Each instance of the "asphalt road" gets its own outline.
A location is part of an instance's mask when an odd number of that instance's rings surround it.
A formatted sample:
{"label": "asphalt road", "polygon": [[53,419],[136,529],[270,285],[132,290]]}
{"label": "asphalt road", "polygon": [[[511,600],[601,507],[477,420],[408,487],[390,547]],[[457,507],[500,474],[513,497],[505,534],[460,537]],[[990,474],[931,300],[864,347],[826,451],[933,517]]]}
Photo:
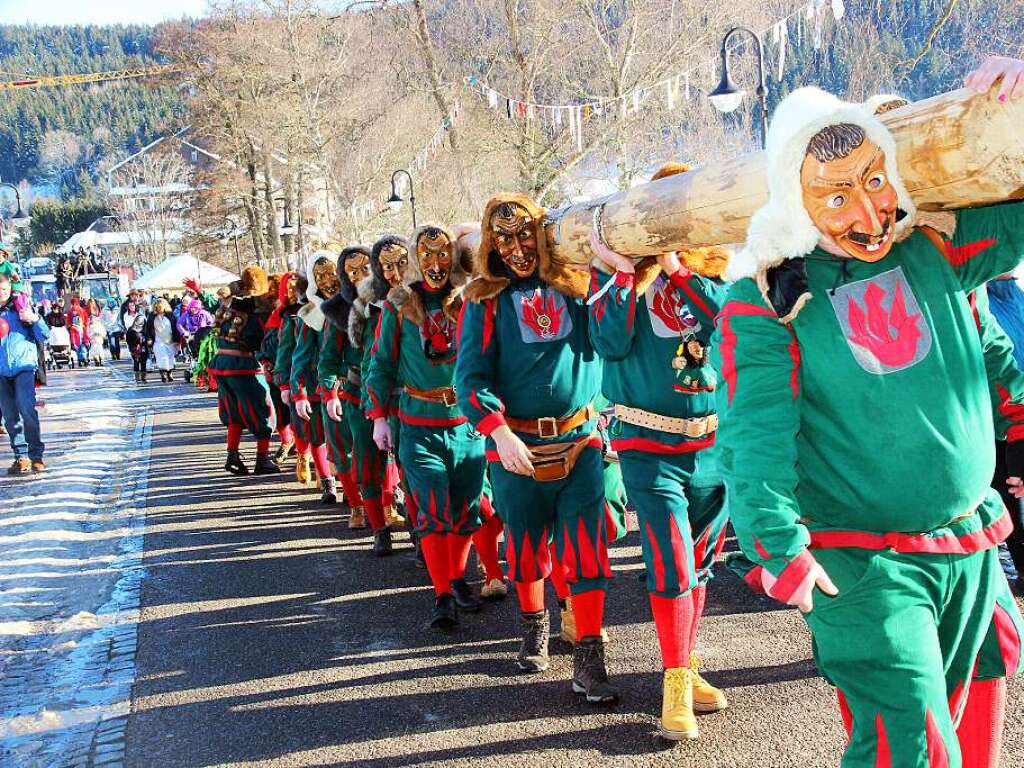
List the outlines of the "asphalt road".
{"label": "asphalt road", "polygon": [[[449,639],[424,628],[433,595],[403,535],[395,557],[378,561],[368,554],[369,536],[346,530],[340,510],[321,507],[316,494],[300,490],[289,475],[239,479],[223,472],[222,434],[211,397],[191,397],[178,408],[157,412],[152,437],[136,677],[126,735],[125,764],[138,767],[259,766],[661,766],[715,768],[760,768],[837,765],[843,738],[834,696],[811,663],[809,636],[797,614],[751,594],[740,581],[720,567],[711,586],[699,647],[710,680],[728,690],[730,710],[700,718],[701,740],[672,746],[654,735],[661,698],[656,642],[638,569],[642,566],[635,532],[611,551],[616,577],[608,598],[609,668],[624,694],[620,705],[600,710],[581,703],[570,691],[570,648],[554,640],[552,666],[543,676],[518,676],[512,662],[518,642],[517,608],[513,597],[465,619],[460,635]],[[1024,684],[1012,683],[1004,766],[1024,766]]]}

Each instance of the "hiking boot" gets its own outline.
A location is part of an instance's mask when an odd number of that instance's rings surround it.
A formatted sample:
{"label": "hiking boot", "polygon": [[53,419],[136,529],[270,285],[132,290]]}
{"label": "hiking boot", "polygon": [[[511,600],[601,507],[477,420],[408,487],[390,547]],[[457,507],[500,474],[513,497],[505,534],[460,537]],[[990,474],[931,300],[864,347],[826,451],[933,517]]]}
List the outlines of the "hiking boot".
{"label": "hiking boot", "polygon": [[42,459],[35,459],[31,461],[31,471],[38,474],[45,471],[45,465]]}
{"label": "hiking boot", "polygon": [[227,457],[224,469],[233,474],[238,475],[249,475],[249,470],[242,461],[239,451],[230,449],[227,453]]}
{"label": "hiking boot", "polygon": [[281,465],[295,453],[295,446],[294,441],[290,443],[282,443],[278,448],[272,460],[276,464]]}
{"label": "hiking boot", "polygon": [[612,703],[618,700],[619,696],[618,690],[609,683],[605,665],[604,646],[600,636],[588,636],[578,641],[574,647],[573,656],[574,673],[572,687],[575,693],[585,696],[588,703],[599,704]]}
{"label": "hiking boot", "polygon": [[559,638],[566,642],[572,644],[576,643],[576,625],[575,614],[567,600],[567,606],[560,610],[560,625]]}
{"label": "hiking boot", "polygon": [[415,558],[415,563],[416,567],[424,570],[427,568],[420,540],[417,539],[414,544]]}
{"label": "hiking boot", "polygon": [[304,486],[308,485],[311,480],[312,475],[311,470],[311,456],[308,454],[300,454],[296,460],[295,472],[297,481]]}
{"label": "hiking boot", "polygon": [[266,475],[279,473],[282,469],[266,454],[257,454],[253,471],[253,475]]}
{"label": "hiking boot", "polygon": [[367,524],[364,506],[359,506],[350,509],[350,518],[348,526],[349,530],[365,529]]}
{"label": "hiking boot", "polygon": [[30,461],[26,458],[20,458],[14,460],[7,472],[8,475],[19,475],[28,474],[31,470],[31,466]]}
{"label": "hiking boot", "polygon": [[373,555],[380,557],[384,557],[390,555],[393,551],[391,529],[386,527],[374,532],[374,540],[372,548]]}
{"label": "hiking boot", "polygon": [[692,674],[693,704],[693,709],[698,712],[705,713],[717,712],[728,708],[728,700],[723,691],[712,685],[701,676],[699,671],[700,663],[696,652],[691,652],[689,660],[689,668]]}
{"label": "hiking boot", "polygon": [[384,512],[385,522],[387,526],[397,528],[405,525],[406,519],[401,515],[398,512],[394,505],[389,505],[384,507]]}
{"label": "hiking boot", "polygon": [[688,667],[665,669],[663,679],[663,701],[659,733],[665,740],[676,741],[699,738],[699,731],[693,708],[693,671]]}
{"label": "hiking boot", "polygon": [[503,579],[495,578],[485,583],[481,589],[481,598],[488,600],[497,600],[504,599],[508,593],[508,587]]}
{"label": "hiking boot", "polygon": [[436,597],[435,604],[430,623],[430,627],[444,631],[450,631],[456,629],[459,625],[457,609],[454,597],[450,594],[444,594]]}
{"label": "hiking boot", "polygon": [[546,610],[533,613],[521,613],[521,622],[523,630],[523,637],[516,661],[518,668],[527,673],[537,673],[545,671],[549,667],[548,640],[550,630],[548,612]]}
{"label": "hiking boot", "polygon": [[322,479],[322,488],[323,492],[321,496],[321,503],[325,505],[332,505],[337,503],[337,489],[336,478],[332,477],[327,477]]}
{"label": "hiking boot", "polygon": [[479,612],[482,607],[482,603],[473,591],[464,578],[458,578],[450,581],[450,586],[457,605],[460,611],[471,613]]}

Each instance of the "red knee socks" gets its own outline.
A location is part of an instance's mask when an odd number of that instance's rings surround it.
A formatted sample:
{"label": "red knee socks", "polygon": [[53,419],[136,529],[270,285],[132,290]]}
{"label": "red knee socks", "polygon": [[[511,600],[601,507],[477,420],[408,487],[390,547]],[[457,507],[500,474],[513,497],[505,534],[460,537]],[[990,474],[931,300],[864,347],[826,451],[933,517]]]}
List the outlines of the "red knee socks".
{"label": "red knee socks", "polygon": [[269,448],[270,442],[269,438],[265,438],[256,440],[256,453],[257,457],[266,457],[269,453]]}
{"label": "red knee socks", "polygon": [[421,538],[420,543],[429,574],[437,596],[451,593],[450,580],[451,571],[448,536],[441,534],[431,534]]}
{"label": "red knee socks", "polygon": [[552,565],[550,578],[557,597],[561,601],[565,601],[570,595],[570,589],[565,574],[565,570],[560,561],[558,560],[554,544],[548,544],[549,554]]}
{"label": "red knee socks", "polygon": [[333,470],[328,457],[326,445],[323,444],[319,445],[314,445],[312,448],[314,465],[318,474],[321,479],[333,476]]}
{"label": "red knee socks", "polygon": [[278,428],[278,434],[281,444],[286,445],[294,443],[295,439],[292,426],[287,424]]}
{"label": "red knee socks", "polygon": [[521,613],[536,613],[544,611],[544,580],[540,579],[532,582],[518,582],[515,584],[520,606]]}
{"label": "red knee socks", "polygon": [[964,768],[998,768],[999,763],[1005,714],[1006,692],[1006,682],[1004,677],[992,680],[973,681],[969,689],[968,698],[957,732]]}
{"label": "red knee socks", "polygon": [[[691,635],[693,620],[694,602],[690,595],[675,597],[662,597],[651,593],[649,597],[664,668],[668,669],[688,666],[690,650],[688,643]],[[573,604],[579,604],[577,599]]]}
{"label": "red knee socks", "polygon": [[243,429],[241,425],[235,424],[230,424],[227,428],[227,451],[238,451],[240,446],[241,438]]}
{"label": "red knee socks", "polygon": [[576,620],[576,637],[577,641],[587,637],[600,636],[603,620],[605,593],[604,589],[593,589],[582,593],[572,595],[573,610]]}
{"label": "red knee socks", "polygon": [[364,499],[363,502],[367,516],[369,520],[371,528],[375,531],[379,531],[386,527],[386,522],[383,511],[383,507],[380,499]]}
{"label": "red knee socks", "polygon": [[504,579],[498,556],[498,538],[503,529],[502,520],[493,514],[486,519],[481,527],[473,536],[473,543],[476,548],[478,556],[485,569],[485,579],[489,582],[495,579]]}
{"label": "red knee socks", "polygon": [[342,487],[346,502],[351,509],[362,506],[363,502],[358,489],[351,472],[343,472],[337,474],[337,479]]}
{"label": "red knee socks", "polygon": [[702,585],[694,588],[691,592],[693,605],[693,615],[691,625],[691,630],[689,636],[689,651],[692,652],[696,650],[697,646],[697,637],[705,604],[706,592],[706,585]]}
{"label": "red knee socks", "polygon": [[467,565],[471,541],[470,536],[460,535],[449,533],[446,537],[448,542],[449,554],[449,580],[464,578]]}
{"label": "red knee socks", "polygon": [[308,455],[309,451],[309,444],[296,433],[293,433],[294,440],[297,453],[303,455]]}

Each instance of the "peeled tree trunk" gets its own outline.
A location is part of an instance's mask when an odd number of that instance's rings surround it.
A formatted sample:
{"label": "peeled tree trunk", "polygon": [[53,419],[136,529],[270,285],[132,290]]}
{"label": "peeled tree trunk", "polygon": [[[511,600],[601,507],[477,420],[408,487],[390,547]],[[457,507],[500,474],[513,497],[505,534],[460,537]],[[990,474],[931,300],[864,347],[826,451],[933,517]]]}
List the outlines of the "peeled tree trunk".
{"label": "peeled tree trunk", "polygon": [[[546,227],[549,246],[555,260],[586,265],[591,257],[587,236],[597,221],[604,239],[615,251],[638,258],[688,248],[744,242],[750,216],[768,200],[765,153],[758,152],[638,186],[600,199],[549,211]],[[939,211],[986,205],[1024,197],[1024,99],[1001,104],[995,97],[997,88],[982,96],[964,88],[923,100],[879,116],[895,137],[901,174],[908,191],[922,211]],[[479,241],[477,234],[460,239],[461,248],[475,248]]]}

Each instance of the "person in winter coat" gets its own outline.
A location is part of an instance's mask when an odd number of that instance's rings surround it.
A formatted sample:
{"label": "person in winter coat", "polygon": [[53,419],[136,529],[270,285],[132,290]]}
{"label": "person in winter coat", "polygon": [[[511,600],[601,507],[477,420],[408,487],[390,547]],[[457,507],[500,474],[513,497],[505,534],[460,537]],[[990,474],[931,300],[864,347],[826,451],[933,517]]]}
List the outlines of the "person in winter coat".
{"label": "person in winter coat", "polygon": [[145,335],[146,317],[141,313],[133,313],[131,323],[126,332],[126,343],[133,362],[134,375],[136,383],[146,383],[147,368],[149,353],[149,346]]}
{"label": "person in winter coat", "polygon": [[89,340],[89,358],[94,365],[99,366],[103,365],[104,353],[104,343],[107,338],[107,330],[99,315],[93,315],[90,319],[87,329],[87,333]]}
{"label": "person in winter coat", "polygon": [[78,315],[81,319],[81,323],[82,327],[86,327],[88,323],[88,313],[86,309],[81,303],[78,297],[74,295],[71,299],[70,306],[67,313],[67,324],[72,326],[72,320],[73,316]]}
{"label": "person in winter coat", "polygon": [[107,332],[107,337],[110,355],[113,360],[120,360],[121,354],[121,342],[125,330],[122,324],[120,314],[116,300],[108,297],[107,303],[100,315],[101,320]]}
{"label": "person in winter coat", "polygon": [[153,311],[146,322],[145,333],[148,342],[152,350],[163,382],[172,382],[175,357],[180,341],[180,336],[172,317],[170,306],[166,299],[160,298],[154,304]]}
{"label": "person in winter coat", "polygon": [[35,372],[38,365],[37,344],[45,341],[49,335],[49,330],[42,318],[33,310],[26,295],[12,290],[12,280],[5,274],[0,274],[0,408],[14,457],[8,474],[19,475],[31,472],[41,472],[46,468],[43,462],[44,444],[42,440],[35,395]]}
{"label": "person in winter coat", "polygon": [[67,325],[67,315],[64,298],[58,298],[47,313],[44,318],[49,328],[64,327]]}
{"label": "person in winter coat", "polygon": [[75,312],[70,314],[69,336],[72,349],[76,355],[78,365],[83,367],[88,364],[89,354],[89,340],[82,317],[79,313]]}

